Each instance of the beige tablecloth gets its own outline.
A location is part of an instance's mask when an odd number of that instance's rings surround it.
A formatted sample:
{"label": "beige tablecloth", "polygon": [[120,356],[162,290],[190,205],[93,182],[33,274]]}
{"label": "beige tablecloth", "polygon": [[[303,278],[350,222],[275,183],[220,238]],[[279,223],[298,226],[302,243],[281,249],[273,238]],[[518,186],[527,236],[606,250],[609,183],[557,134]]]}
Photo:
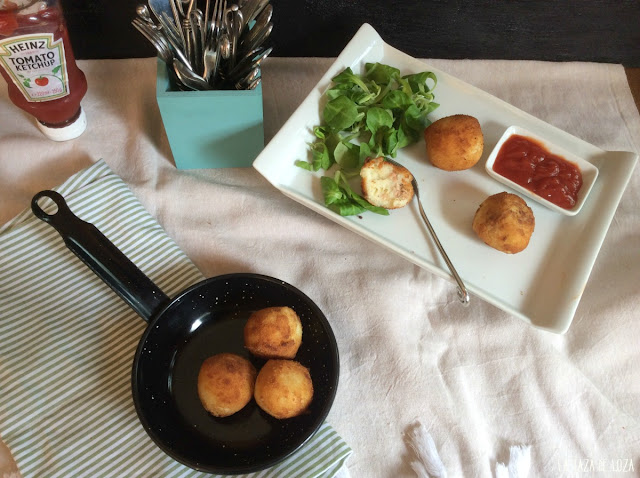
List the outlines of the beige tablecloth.
{"label": "beige tablecloth", "polygon": [[[328,421],[355,451],[348,463],[352,477],[412,477],[411,452],[403,435],[418,420],[428,427],[450,476],[493,477],[497,463],[508,460],[509,445],[531,445],[532,476],[610,476],[619,470],[621,476],[639,476],[640,467],[640,295],[637,284],[640,277],[640,171],[636,170],[620,204],[588,282],[571,328],[564,337],[537,330],[476,298],[468,309],[459,306],[453,284],[417,267],[283,196],[253,169],[176,171],[155,99],[155,59],[80,61],[91,85],[83,103],[89,122],[87,131],[77,140],[59,144],[45,139],[26,116],[9,102],[4,86],[0,90],[0,224],[27,208],[35,192],[56,186],[82,168],[104,158],[206,277],[243,270],[271,275],[295,285],[316,301],[332,323],[341,354],[340,386]],[[640,151],[640,120],[621,66],[603,64],[427,60],[432,65],[478,87],[605,150]],[[265,136],[270,139],[325,72],[331,59],[269,59],[263,68]],[[0,472],[11,472],[13,465],[5,449],[0,455]],[[12,320],[1,312],[0,320]]]}

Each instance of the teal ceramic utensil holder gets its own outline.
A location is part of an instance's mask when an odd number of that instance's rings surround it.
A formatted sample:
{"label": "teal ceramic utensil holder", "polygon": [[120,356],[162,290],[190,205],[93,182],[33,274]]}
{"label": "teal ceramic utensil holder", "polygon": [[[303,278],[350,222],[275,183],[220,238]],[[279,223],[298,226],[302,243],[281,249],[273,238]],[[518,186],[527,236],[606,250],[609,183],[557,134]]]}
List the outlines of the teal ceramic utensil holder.
{"label": "teal ceramic utensil holder", "polygon": [[157,102],[177,169],[194,169],[240,167],[251,167],[254,160],[264,147],[262,85],[252,90],[177,91],[173,89],[165,63],[158,59],[156,91]]}

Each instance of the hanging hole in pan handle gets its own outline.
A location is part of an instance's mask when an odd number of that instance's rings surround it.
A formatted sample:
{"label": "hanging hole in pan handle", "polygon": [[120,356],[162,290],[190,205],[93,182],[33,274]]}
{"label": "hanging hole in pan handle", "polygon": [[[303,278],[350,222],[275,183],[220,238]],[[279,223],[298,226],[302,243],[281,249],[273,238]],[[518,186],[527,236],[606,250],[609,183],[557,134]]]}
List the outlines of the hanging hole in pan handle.
{"label": "hanging hole in pan handle", "polygon": [[33,198],[31,204],[31,208],[36,217],[48,223],[52,223],[56,217],[68,217],[69,215],[73,215],[62,195],[52,190],[44,190],[36,194]]}

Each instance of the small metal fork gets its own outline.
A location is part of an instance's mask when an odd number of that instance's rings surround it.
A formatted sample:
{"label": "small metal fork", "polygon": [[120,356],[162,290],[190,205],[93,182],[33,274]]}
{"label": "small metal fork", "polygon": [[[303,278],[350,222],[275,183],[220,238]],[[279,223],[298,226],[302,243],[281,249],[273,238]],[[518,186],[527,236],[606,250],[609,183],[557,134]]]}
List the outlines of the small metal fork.
{"label": "small metal fork", "polygon": [[394,160],[385,157],[385,160],[395,165],[403,168],[410,172],[412,176],[412,185],[418,204],[421,217],[431,235],[433,240],[441,255],[447,265],[457,284],[458,288],[458,297],[461,303],[466,306],[469,304],[470,298],[469,294],[464,283],[457,272],[453,264],[449,258],[426,214],[420,199],[419,188],[415,176],[404,166]]}
{"label": "small metal fork", "polygon": [[206,22],[206,41],[204,47],[203,61],[204,65],[203,77],[211,84],[215,83],[220,56],[220,44],[219,39],[222,27],[224,11],[226,8],[226,1],[219,0],[215,0],[211,20]]}

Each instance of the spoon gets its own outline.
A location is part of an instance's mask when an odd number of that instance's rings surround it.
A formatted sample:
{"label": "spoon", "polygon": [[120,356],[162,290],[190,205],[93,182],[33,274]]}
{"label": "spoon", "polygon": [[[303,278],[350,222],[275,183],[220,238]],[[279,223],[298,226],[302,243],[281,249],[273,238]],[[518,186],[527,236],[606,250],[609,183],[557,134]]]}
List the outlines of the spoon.
{"label": "spoon", "polygon": [[225,21],[226,29],[230,39],[231,45],[230,58],[231,66],[235,65],[237,58],[237,47],[243,26],[243,15],[236,4],[232,4],[225,14]]}
{"label": "spoon", "polygon": [[259,47],[267,40],[271,33],[273,28],[273,23],[270,23],[260,30],[257,30],[257,34],[250,39],[249,38],[241,44],[242,51],[249,51],[254,50]]}
{"label": "spoon", "polygon": [[176,75],[183,85],[189,88],[196,90],[207,90],[211,89],[208,83],[201,77],[188,68],[184,63],[176,58],[173,63],[173,67]]}
{"label": "spoon", "polygon": [[251,27],[243,31],[242,42],[243,44],[252,42],[254,38],[261,34],[261,33],[267,26],[271,21],[273,11],[273,7],[271,5],[267,5],[260,14],[256,17],[255,22]]}
{"label": "spoon", "polygon": [[217,43],[212,45],[207,45],[205,46],[203,62],[204,64],[203,78],[210,84],[214,82],[218,66],[220,55],[218,45]]}
{"label": "spoon", "polygon": [[168,0],[148,0],[148,5],[153,14],[157,17],[156,18],[160,17],[163,12],[171,13],[171,8]]}
{"label": "spoon", "polygon": [[248,90],[252,90],[256,89],[259,84],[260,84],[262,79],[261,77],[257,77],[245,88]]}
{"label": "spoon", "polygon": [[257,67],[252,70],[246,75],[238,81],[236,82],[235,86],[237,90],[246,89],[253,89],[258,85],[256,84],[253,88],[249,88],[257,78],[259,78],[261,72],[259,67]]}
{"label": "spoon", "polygon": [[232,78],[237,78],[241,77],[257,66],[260,66],[261,62],[270,54],[273,48],[271,47],[265,49],[261,48],[256,49],[245,55],[242,60],[235,65],[227,74],[227,77]]}
{"label": "spoon", "polygon": [[158,26],[155,23],[151,17],[150,11],[147,5],[141,4],[136,7],[136,12],[139,18],[141,19],[151,27],[157,30]]}
{"label": "spoon", "polygon": [[269,2],[269,0],[249,0],[242,6],[243,22],[243,29],[249,26],[253,20],[255,20],[257,17],[267,5]]}
{"label": "spoon", "polygon": [[[418,204],[421,216],[432,238],[455,280],[458,286],[458,298],[464,306],[468,305],[470,300],[469,294],[463,282],[449,258],[440,241],[423,208],[420,198],[418,185],[414,175],[412,173],[412,185]],[[406,167],[391,159],[385,157],[385,160],[395,165],[408,170]]]}
{"label": "spoon", "polygon": [[221,34],[220,39],[220,43],[219,47],[222,58],[226,60],[230,58],[231,54],[231,42],[226,32]]}

